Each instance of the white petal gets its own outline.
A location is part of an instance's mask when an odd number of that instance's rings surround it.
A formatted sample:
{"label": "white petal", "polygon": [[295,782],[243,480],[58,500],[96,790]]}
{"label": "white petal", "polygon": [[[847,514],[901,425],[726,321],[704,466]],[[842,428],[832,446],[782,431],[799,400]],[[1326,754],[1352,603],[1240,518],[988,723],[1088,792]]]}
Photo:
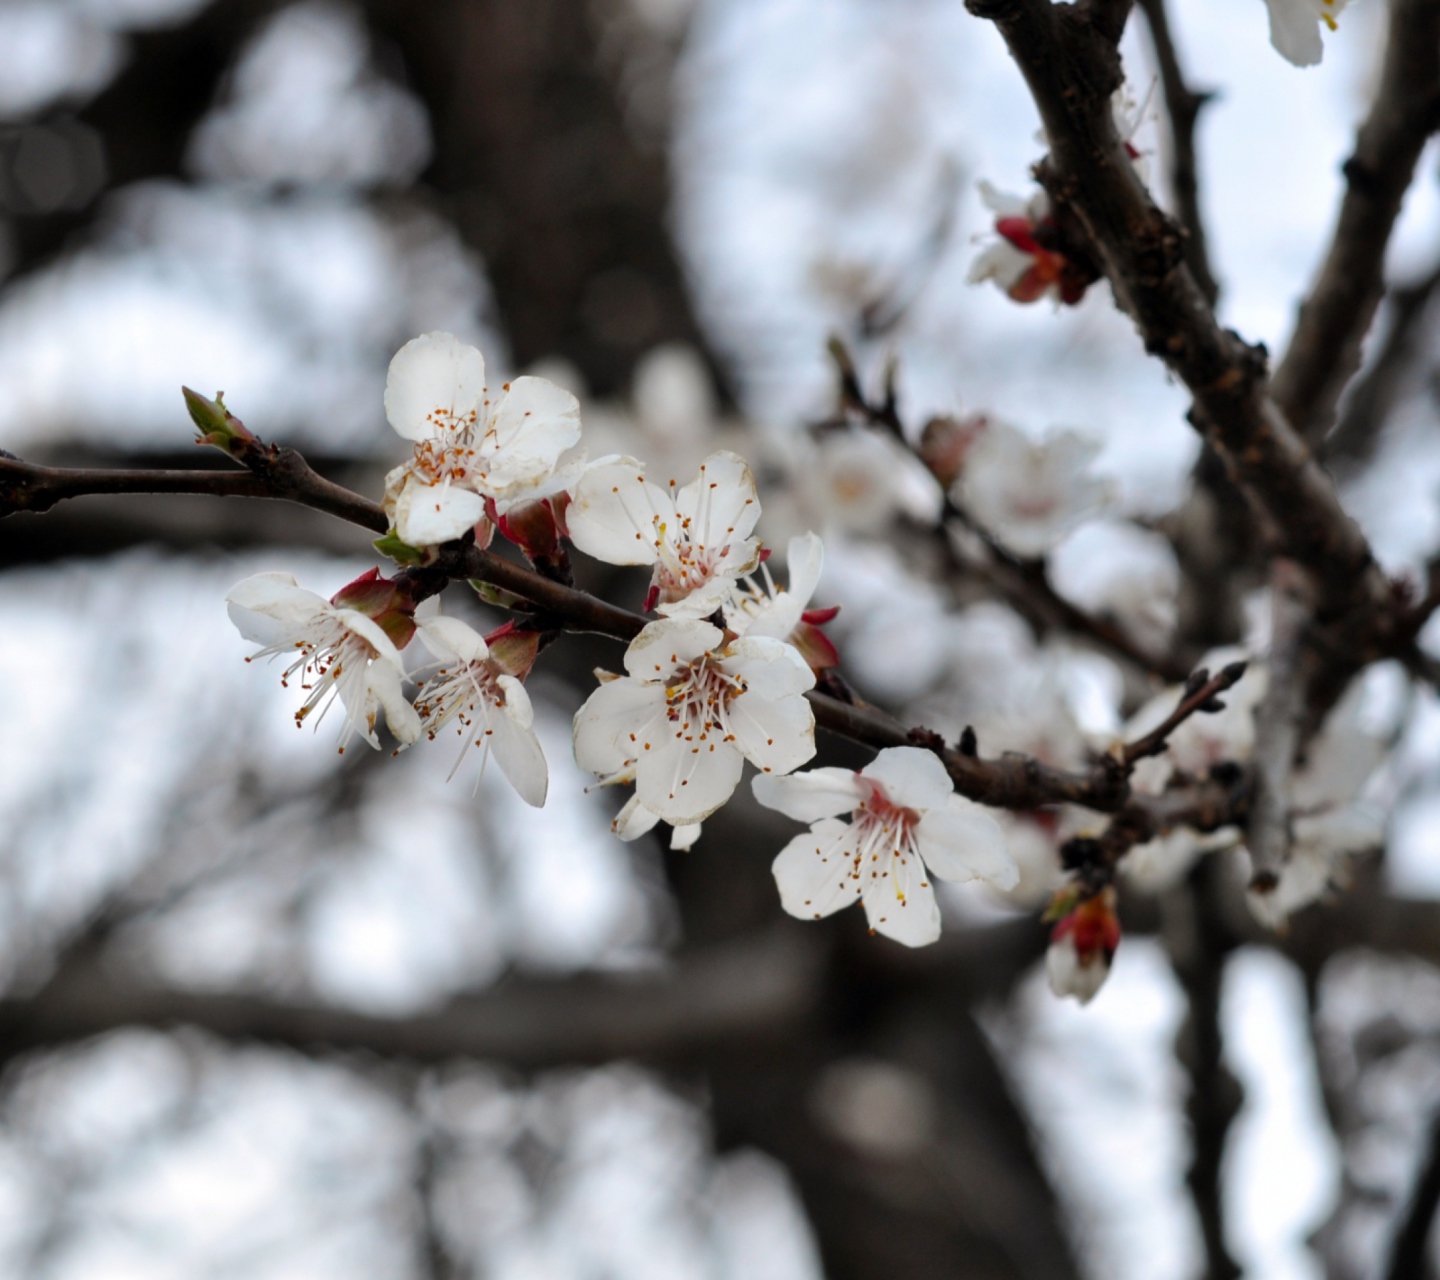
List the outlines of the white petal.
{"label": "white petal", "polygon": [[483,637],[460,619],[444,615],[437,615],[419,621],[417,625],[423,642],[438,659],[467,662],[482,661],[488,656],[488,647]]}
{"label": "white petal", "polygon": [[624,659],[626,669],[634,678],[653,681],[666,679],[678,667],[687,665],[713,649],[723,639],[723,633],[711,623],[693,620],[661,620],[647,624],[630,645]]}
{"label": "white petal", "polygon": [[500,674],[497,678],[497,683],[505,697],[505,711],[510,720],[519,728],[529,730],[533,724],[533,705],[526,689],[520,680],[510,674]]}
{"label": "white petal", "polygon": [[437,435],[436,415],[446,422],[462,419],[479,410],[485,393],[485,368],[482,354],[447,332],[431,332],[414,339],[404,345],[390,363],[384,398],[387,420],[402,437],[416,441]]}
{"label": "white petal", "polygon": [[523,376],[513,380],[496,404],[491,422],[499,455],[511,459],[523,459],[541,466],[546,473],[552,471],[563,453],[581,440],[580,403],[573,394],[544,378]]}
{"label": "white petal", "polygon": [[395,502],[393,516],[396,532],[401,540],[414,547],[432,546],[460,538],[485,517],[484,500],[479,494],[448,481],[430,486],[413,475],[405,484]]}
{"label": "white petal", "polygon": [[598,686],[577,712],[574,721],[574,755],[581,768],[603,776],[616,772],[642,753],[644,742],[665,733],[665,693],[662,685],[645,683],[629,678],[619,678]]}
{"label": "white petal", "polygon": [[933,752],[920,748],[906,746],[883,749],[861,772],[862,776],[879,784],[892,803],[921,812],[946,806],[953,793],[953,784],[943,764]]}
{"label": "white petal", "polygon": [[832,818],[817,822],[809,831],[793,838],[775,858],[772,868],[784,910],[793,916],[804,919],[819,919],[855,902],[860,895],[859,883],[854,874],[853,830],[848,824]]}
{"label": "white petal", "polygon": [[487,722],[489,746],[500,769],[523,800],[534,807],[543,807],[548,789],[548,767],[536,734],[530,723],[530,703],[522,687],[520,691],[526,715],[511,714],[511,704],[490,709]]}
{"label": "white petal", "polygon": [[1293,64],[1302,68],[1319,64],[1323,58],[1323,43],[1320,31],[1320,21],[1314,8],[1303,0],[1267,0],[1271,42],[1274,48]]}
{"label": "white petal", "polygon": [[1082,1004],[1088,1004],[1102,987],[1109,973],[1109,965],[1102,953],[1095,953],[1087,964],[1082,964],[1073,939],[1067,936],[1049,946],[1046,957],[1047,975],[1052,992],[1059,997],[1073,996]]}
{"label": "white petal", "polygon": [[412,745],[420,736],[422,727],[419,716],[403,694],[399,672],[389,662],[372,662],[367,672],[368,693],[375,698],[383,709],[390,732],[403,746]]}
{"label": "white petal", "polygon": [[660,524],[675,525],[676,517],[669,493],[644,478],[644,465],[632,458],[611,456],[590,464],[576,483],[565,520],[574,546],[603,562],[615,564],[650,564],[656,560]]}
{"label": "white petal", "polygon": [[729,800],[743,772],[742,756],[725,743],[700,745],[688,743],[668,732],[650,750],[641,752],[636,768],[636,791],[645,805],[666,821],[676,826],[700,822]]}
{"label": "white petal", "polygon": [[329,612],[346,627],[367,642],[375,652],[376,660],[393,666],[397,675],[404,674],[404,663],[390,638],[374,620],[355,610],[327,606]]}
{"label": "white petal", "polygon": [[735,578],[751,571],[758,565],[759,540],[752,540],[733,549],[736,553],[723,570],[717,570],[709,580],[679,600],[664,602],[657,606],[656,611],[664,616],[680,619],[710,617],[729,600],[734,590]]}
{"label": "white petal", "polygon": [[660,820],[658,816],[643,805],[637,795],[632,795],[613,820],[611,826],[614,833],[621,841],[629,842],[639,838],[654,828]]}
{"label": "white petal", "polygon": [[787,550],[788,594],[796,601],[802,611],[807,607],[817,588],[823,571],[824,553],[822,539],[813,532],[791,538]]}
{"label": "white petal", "polygon": [[752,778],[752,789],[759,804],[806,823],[852,811],[862,802],[863,794],[856,782],[856,774],[848,769],[826,767],[788,775],[758,774]]}
{"label": "white petal", "polygon": [[736,738],[735,746],[758,768],[767,773],[786,774],[812,758],[816,750],[814,738],[814,716],[809,702],[802,697],[794,695],[768,700],[752,690],[731,700],[729,707],[729,725]]}
{"label": "white petal", "polygon": [[907,946],[918,947],[935,942],[942,932],[938,903],[923,867],[915,857],[888,857],[882,854],[879,862],[861,866],[861,889],[868,922],[872,929]]}
{"label": "white petal", "polygon": [[244,580],[231,589],[226,598],[230,618],[245,639],[267,646],[291,639],[305,626],[329,608],[328,602],[316,593],[300,588],[292,576],[284,573],[271,572],[258,574]]}
{"label": "white petal", "polygon": [[710,548],[718,548],[748,539],[760,516],[760,505],[753,475],[744,459],[729,451],[717,451],[702,463],[696,480],[680,489],[676,499],[677,514],[684,520],[690,520],[690,540]]}
{"label": "white petal", "polygon": [[1019,881],[1019,869],[1008,849],[1003,831],[998,822],[980,807],[959,796],[952,796],[949,805],[930,809],[917,825],[915,835],[922,856],[931,873],[941,879],[956,881],[982,879],[1003,890],[1013,888]]}
{"label": "white petal", "polygon": [[701,836],[703,828],[702,823],[689,823],[673,827],[670,844],[670,850],[675,851],[689,851]]}
{"label": "white petal", "polygon": [[773,638],[746,634],[727,646],[722,664],[723,670],[741,679],[752,694],[764,699],[775,699],[807,692],[815,686],[815,676],[808,664],[793,646]]}

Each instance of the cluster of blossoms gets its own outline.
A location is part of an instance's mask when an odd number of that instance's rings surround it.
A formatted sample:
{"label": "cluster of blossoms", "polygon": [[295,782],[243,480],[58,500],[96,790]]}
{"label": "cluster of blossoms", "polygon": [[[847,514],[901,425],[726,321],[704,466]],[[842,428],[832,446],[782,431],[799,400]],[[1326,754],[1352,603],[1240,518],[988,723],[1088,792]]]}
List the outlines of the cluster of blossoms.
{"label": "cluster of blossoms", "polygon": [[[756,529],[761,508],[754,478],[742,457],[723,449],[704,459],[689,484],[656,483],[640,460],[622,455],[585,459],[577,398],[542,377],[521,377],[491,393],[480,353],[448,334],[431,333],[406,344],[391,363],[385,397],[386,416],[414,453],[387,477],[384,505],[393,527],[381,544],[424,566],[441,544],[468,540],[485,547],[497,531],[555,577],[567,571],[566,543],[603,562],[652,569],[643,611],[657,613],[628,646],[622,674],[596,672],[600,683],[574,717],[574,757],[604,785],[634,786],[612,826],[621,839],[633,839],[665,821],[677,849],[692,845],[706,819],[733,796],[747,761],[757,770],[757,796],[793,816],[823,817],[829,855],[845,874],[823,888],[790,845],[775,862],[785,908],[808,919],[861,897],[874,929],[914,946],[938,937],[939,915],[928,875],[1012,885],[1017,874],[996,821],[956,795],[938,758],[918,748],[887,751],[860,774],[830,768],[794,775],[816,752],[814,714],[805,695],[839,658],[823,628],[838,610],[810,607],[824,565],[821,539],[812,532],[790,539],[788,587],[777,586]],[[230,616],[261,657],[289,658],[283,681],[298,680],[307,695],[296,721],[320,717],[337,697],[346,711],[341,750],[358,734],[377,748],[380,711],[399,750],[453,728],[462,743],[459,764],[478,747],[532,806],[545,803],[548,773],[524,682],[547,636],[537,625],[513,622],[486,636],[437,610],[430,578],[410,570],[388,580],[373,569],[326,601],[280,574],[261,574],[237,585],[229,595]],[[407,666],[403,654],[415,639],[428,658]]]}
{"label": "cluster of blossoms", "polygon": [[[935,881],[981,881],[1023,906],[1050,898],[1048,974],[1055,991],[1089,1001],[1102,986],[1119,942],[1117,879],[1151,889],[1175,882],[1203,852],[1241,845],[1240,831],[1167,830],[1105,865],[1086,853],[1101,848],[1093,816],[1067,806],[995,816],[956,793],[941,757],[917,746],[886,749],[865,769],[803,768],[817,753],[810,691],[838,678],[839,652],[825,629],[839,609],[813,606],[826,555],[814,531],[789,538],[783,587],[756,532],[762,508],[752,470],[738,453],[721,449],[694,463],[694,479],[657,481],[640,459],[621,453],[586,459],[577,398],[543,377],[518,377],[492,395],[479,351],[437,332],[409,342],[392,361],[385,396],[386,416],[414,453],[387,477],[384,505],[393,527],[377,545],[408,566],[389,579],[372,569],[326,600],[283,574],[263,573],[238,584],[227,597],[233,622],[264,658],[284,657],[283,682],[304,692],[296,723],[317,722],[340,701],[342,752],[357,735],[378,749],[381,714],[398,751],[453,730],[463,760],[491,758],[522,799],[544,805],[549,776],[525,682],[557,625],[535,613],[484,635],[437,608],[439,546],[488,545],[496,533],[515,544],[545,577],[568,582],[570,547],[606,563],[650,570],[642,611],[652,616],[628,645],[621,672],[596,671],[598,684],[573,718],[574,758],[603,785],[632,788],[611,826],[626,841],[668,823],[672,848],[688,850],[752,765],[757,802],[810,826],[781,849],[772,866],[784,910],[814,920],[859,901],[872,931],[913,947],[936,941],[942,927]],[[860,481],[885,472],[878,459],[905,454],[933,495],[920,518],[953,520],[949,531],[1043,574],[1044,558],[1110,502],[1109,486],[1090,472],[1097,446],[1068,430],[1036,440],[1002,421],[979,415],[932,419],[915,445],[852,423],[821,441],[864,445]],[[1352,690],[1315,740],[1292,783],[1293,852],[1277,885],[1250,898],[1256,915],[1273,926],[1344,878],[1348,857],[1378,840],[1375,813],[1359,799],[1383,749],[1358,729],[1358,692]],[[1162,691],[1108,742],[1082,733],[1070,716],[1053,670],[1045,673],[1004,716],[973,718],[988,748],[1071,769],[1143,736],[1169,717],[1185,690]],[[1165,754],[1138,760],[1129,779],[1134,795],[1151,797],[1246,764],[1266,675],[1258,664],[1212,713],[1183,720],[1167,737]],[[854,502],[867,530],[900,490],[875,483]],[[987,679],[957,632],[951,638],[972,683]],[[834,473],[815,468],[822,488],[844,490]],[[244,429],[226,415],[213,442]],[[1238,655],[1216,652],[1206,662],[1219,667]]]}

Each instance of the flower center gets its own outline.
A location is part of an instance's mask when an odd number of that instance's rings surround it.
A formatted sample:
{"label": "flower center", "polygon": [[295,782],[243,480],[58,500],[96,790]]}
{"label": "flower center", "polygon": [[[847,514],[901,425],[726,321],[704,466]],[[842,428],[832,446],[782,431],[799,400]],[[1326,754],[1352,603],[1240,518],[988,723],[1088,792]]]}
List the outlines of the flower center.
{"label": "flower center", "polygon": [[735,740],[729,724],[729,709],[732,701],[746,692],[748,687],[743,680],[725,671],[706,654],[666,683],[666,718],[675,728],[675,736],[699,749],[701,744],[709,744],[712,750],[717,743]]}
{"label": "flower center", "polygon": [[453,719],[458,721],[457,732],[463,735],[469,729],[471,738],[486,737],[491,733],[484,722],[488,717],[483,713],[490,707],[503,707],[507,700],[489,661],[475,661],[442,668],[428,679],[416,698],[415,708],[429,737],[433,739],[441,728]]}
{"label": "flower center", "polygon": [[904,904],[903,878],[895,874],[897,859],[901,869],[906,868],[912,858],[923,868],[914,831],[922,815],[914,810],[892,802],[880,785],[862,776],[857,779],[867,795],[853,812],[852,822],[856,829],[856,875],[868,868],[872,880],[891,879],[897,900]]}

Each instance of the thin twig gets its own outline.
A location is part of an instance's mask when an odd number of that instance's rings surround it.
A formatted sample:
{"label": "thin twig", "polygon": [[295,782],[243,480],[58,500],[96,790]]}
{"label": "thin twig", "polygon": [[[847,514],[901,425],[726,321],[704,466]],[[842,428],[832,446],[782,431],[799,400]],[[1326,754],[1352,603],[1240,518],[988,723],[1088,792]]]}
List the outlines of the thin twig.
{"label": "thin twig", "polygon": [[1180,221],[1186,232],[1185,260],[1208,303],[1214,306],[1219,290],[1209,263],[1207,241],[1199,201],[1195,131],[1199,113],[1214,95],[1208,92],[1196,92],[1189,87],[1181,69],[1165,6],[1165,0],[1137,0],[1145,15],[1159,71],[1169,121],[1172,147],[1170,185]]}
{"label": "thin twig", "polygon": [[1198,669],[1189,679],[1181,699],[1174,710],[1162,723],[1149,733],[1124,747],[1124,758],[1127,765],[1131,765],[1144,758],[1157,755],[1165,750],[1170,735],[1186,720],[1198,713],[1211,713],[1223,710],[1223,704],[1218,702],[1218,695],[1235,685],[1247,670],[1247,662],[1231,663],[1212,677],[1205,668]]}
{"label": "thin twig", "polygon": [[1392,0],[1387,48],[1375,99],[1358,133],[1355,150],[1343,167],[1347,185],[1330,245],[1318,277],[1300,311],[1295,334],[1272,380],[1272,395],[1297,433],[1312,442],[1322,439],[1330,427],[1341,391],[1359,366],[1363,340],[1382,296],[1384,258],[1391,234],[1424,144],[1440,124],[1440,4],[1433,0]]}

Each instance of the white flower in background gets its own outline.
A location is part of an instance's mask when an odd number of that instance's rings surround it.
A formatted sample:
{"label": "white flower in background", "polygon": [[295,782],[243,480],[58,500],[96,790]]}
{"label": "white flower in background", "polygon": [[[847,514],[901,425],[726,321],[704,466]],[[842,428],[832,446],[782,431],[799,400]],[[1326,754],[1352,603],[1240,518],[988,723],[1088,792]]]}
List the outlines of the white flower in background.
{"label": "white flower in background", "polygon": [[1008,549],[1021,557],[1040,557],[1110,500],[1112,490],[1106,481],[1090,474],[1089,468],[1101,445],[1072,431],[1054,432],[1042,442],[1034,442],[1016,428],[991,420],[969,448],[955,494],[961,506]]}
{"label": "white flower in background", "polygon": [[577,712],[574,723],[575,758],[581,767],[600,775],[602,782],[635,781],[638,805],[677,828],[695,825],[730,799],[747,760],[766,773],[786,773],[814,756],[814,716],[803,694],[815,685],[813,673],[795,649],[774,638],[742,636],[723,646],[724,632],[699,619],[665,619],[647,625],[626,650],[626,677],[608,677]]}
{"label": "white flower in background", "polygon": [[421,639],[443,664],[427,678],[416,695],[415,704],[423,730],[432,739],[452,721],[464,742],[451,777],[473,747],[492,755],[521,798],[535,807],[544,806],[548,785],[548,769],[533,723],[533,708],[525,686],[492,655],[486,640],[459,619],[436,615],[417,623]]}
{"label": "white flower in background", "polygon": [[1362,791],[1385,757],[1386,743],[1366,725],[1363,717],[1364,681],[1356,678],[1307,749],[1303,764],[1292,774],[1290,796],[1292,846],[1277,885],[1267,894],[1251,888],[1246,895],[1253,914],[1271,928],[1281,928],[1294,912],[1322,897],[1331,888],[1344,886],[1349,877],[1348,857],[1382,846],[1386,819],[1381,807],[1361,799]]}
{"label": "white flower in background", "polygon": [[547,496],[569,486],[581,459],[573,451],[581,436],[579,403],[571,393],[541,378],[517,377],[493,397],[488,390],[482,353],[444,332],[421,335],[401,348],[390,364],[384,400],[388,421],[401,436],[416,443],[413,457],[387,475],[384,506],[403,542],[425,547],[459,537],[482,521],[487,497],[502,514],[515,502]]}
{"label": "white flower in background", "polygon": [[1292,64],[1302,67],[1317,65],[1323,60],[1322,24],[1332,31],[1336,30],[1338,16],[1349,0],[1266,0],[1269,17],[1271,44]]}
{"label": "white flower in background", "polygon": [[1059,892],[1046,918],[1056,919],[1046,957],[1047,978],[1053,993],[1060,997],[1073,996],[1083,1005],[1091,1001],[1104,984],[1120,941],[1120,929],[1116,911],[1116,895],[1113,886],[1084,899],[1074,887]]}
{"label": "white flower in background", "polygon": [[697,479],[680,489],[664,488],[645,478],[645,465],[629,457],[603,458],[587,467],[576,484],[565,519],[573,545],[597,559],[612,564],[655,565],[645,607],[674,618],[702,618],[711,615],[728,599],[737,578],[754,570],[760,560],[761,540],[750,536],[761,512],[753,476],[743,458],[721,450],[702,463]]}
{"label": "white flower in background", "polygon": [[900,514],[927,523],[938,519],[942,493],[925,466],[913,454],[890,435],[863,427],[826,432],[818,441],[801,449],[791,465],[792,480],[803,516],[808,522],[825,530],[877,535]]}
{"label": "white flower in background", "polygon": [[228,614],[244,638],[262,646],[250,659],[284,654],[292,660],[281,677],[286,687],[293,677],[308,694],[296,716],[297,726],[318,709],[317,726],[337,696],[347,713],[340,737],[341,753],[357,733],[376,749],[380,745],[375,729],[378,712],[383,708],[390,731],[404,745],[417,740],[421,721],[402,691],[403,664],[396,646],[379,622],[355,609],[341,606],[299,586],[290,574],[264,572],[239,582],[227,595]]}
{"label": "white flower in background", "polygon": [[818,536],[811,532],[791,539],[787,548],[786,562],[789,573],[788,589],[777,588],[765,563],[760,566],[764,587],[747,577],[744,587],[737,585],[723,608],[728,628],[737,635],[767,636],[792,644],[815,671],[839,664],[839,655],[830,639],[818,628],[838,615],[839,606],[815,610],[807,608],[819,583],[824,561],[823,544]]}
{"label": "white flower in background", "polygon": [[1092,616],[1112,618],[1137,642],[1153,653],[1165,652],[1170,644],[1178,618],[1180,568],[1172,544],[1160,534],[1120,519],[1102,518],[1087,523],[1056,547],[1047,564],[1048,576],[1059,593]]}
{"label": "white flower in background", "polygon": [[[785,911],[802,919],[820,919],[860,899],[872,929],[911,947],[931,943],[941,935],[940,914],[930,877],[959,881],[982,879],[1004,890],[1017,884],[1018,872],[998,823],[979,806],[955,794],[945,767],[933,753],[912,746],[883,749],[872,763],[860,772],[828,767],[786,777],[759,776],[752,783],[758,801],[812,827],[792,840],[774,860],[773,869]],[[852,815],[849,823],[838,820],[842,812]]]}

